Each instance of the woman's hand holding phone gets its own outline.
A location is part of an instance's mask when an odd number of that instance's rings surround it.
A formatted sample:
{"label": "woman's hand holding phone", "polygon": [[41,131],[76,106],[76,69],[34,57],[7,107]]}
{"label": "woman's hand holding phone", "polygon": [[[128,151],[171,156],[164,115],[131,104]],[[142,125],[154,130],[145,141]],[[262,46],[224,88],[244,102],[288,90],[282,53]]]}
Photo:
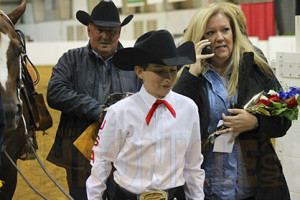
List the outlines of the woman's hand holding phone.
{"label": "woman's hand holding phone", "polygon": [[200,40],[199,42],[195,44],[196,62],[190,66],[189,72],[192,74],[196,76],[199,76],[201,72],[203,67],[202,66],[202,62],[205,60],[210,58],[214,55],[211,51],[210,44],[212,43],[207,39],[203,39],[205,40]]}
{"label": "woman's hand holding phone", "polygon": [[[210,45],[206,45],[202,50],[202,54],[204,55],[208,54],[212,54],[211,46]],[[208,40],[203,36],[201,40]]]}

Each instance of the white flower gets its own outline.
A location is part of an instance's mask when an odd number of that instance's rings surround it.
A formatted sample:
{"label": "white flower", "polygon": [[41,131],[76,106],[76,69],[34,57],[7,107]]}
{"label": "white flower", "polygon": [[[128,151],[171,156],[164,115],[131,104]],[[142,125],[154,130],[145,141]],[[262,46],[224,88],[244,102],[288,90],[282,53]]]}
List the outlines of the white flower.
{"label": "white flower", "polygon": [[263,95],[259,98],[262,100],[267,100],[269,99],[265,96]]}
{"label": "white flower", "polygon": [[267,93],[270,95],[278,95],[278,93],[273,90],[271,90]]}

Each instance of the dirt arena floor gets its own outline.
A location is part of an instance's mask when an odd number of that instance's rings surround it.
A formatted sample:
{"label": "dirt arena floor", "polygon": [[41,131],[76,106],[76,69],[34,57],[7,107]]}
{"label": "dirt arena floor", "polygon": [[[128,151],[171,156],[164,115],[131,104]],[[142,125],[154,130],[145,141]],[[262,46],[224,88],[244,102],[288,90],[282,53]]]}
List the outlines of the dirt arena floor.
{"label": "dirt arena floor", "polygon": [[[28,179],[34,187],[48,199],[51,200],[63,200],[68,199],[56,186],[48,177],[40,166],[37,160],[25,160],[27,161],[18,160],[17,164],[20,168],[23,173]],[[46,131],[47,135],[43,135],[42,132],[37,132],[37,140],[39,147],[37,153],[45,167],[56,181],[68,192],[68,187],[67,187],[65,170],[47,161],[46,162],[46,158],[55,138],[55,133],[59,122],[60,112],[49,108],[50,113],[53,119],[53,127],[52,127]],[[13,200],[38,200],[43,199],[32,190],[18,173],[18,181],[17,186]],[[43,93],[45,100],[46,100],[47,85],[51,75],[52,66],[39,66],[38,70],[40,74],[40,81],[37,87],[37,92]]]}

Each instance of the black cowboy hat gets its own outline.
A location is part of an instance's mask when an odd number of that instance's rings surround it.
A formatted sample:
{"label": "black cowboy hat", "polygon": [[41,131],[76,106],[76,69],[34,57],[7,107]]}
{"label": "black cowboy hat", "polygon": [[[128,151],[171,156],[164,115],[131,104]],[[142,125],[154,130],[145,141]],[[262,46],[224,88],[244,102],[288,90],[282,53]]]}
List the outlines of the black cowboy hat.
{"label": "black cowboy hat", "polygon": [[101,0],[101,1],[92,11],[91,15],[90,15],[86,12],[81,10],[77,11],[76,16],[76,17],[82,24],[87,25],[91,23],[95,24],[96,26],[115,27],[123,26],[130,22],[134,15],[130,15],[125,18],[121,24],[120,20],[119,13],[117,8],[113,2],[114,1]]}
{"label": "black cowboy hat", "polygon": [[184,43],[177,48],[174,42],[172,35],[166,30],[159,30],[157,31],[151,31],[144,34],[138,38],[133,47],[127,48],[122,49],[115,53],[113,57],[113,62],[116,67],[122,70],[130,71],[134,70],[134,66],[139,65],[152,63],[153,64],[158,64],[168,66],[177,66],[194,63],[196,60],[195,51],[193,42],[189,41]]}

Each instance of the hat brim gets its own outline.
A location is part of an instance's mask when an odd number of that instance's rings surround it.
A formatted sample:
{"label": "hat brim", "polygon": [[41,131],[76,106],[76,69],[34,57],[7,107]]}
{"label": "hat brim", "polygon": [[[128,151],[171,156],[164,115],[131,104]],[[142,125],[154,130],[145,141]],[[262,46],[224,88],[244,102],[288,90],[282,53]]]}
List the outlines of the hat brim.
{"label": "hat brim", "polygon": [[175,57],[167,58],[160,58],[153,53],[144,49],[140,48],[133,47],[127,48],[122,49],[115,53],[113,57],[113,62],[116,67],[122,70],[129,71],[133,71],[135,66],[138,65],[147,64],[151,63],[154,64],[158,64],[168,66],[176,66],[195,63],[196,58],[195,53],[194,46],[193,42],[189,41],[183,44],[177,48],[177,53],[179,54]]}
{"label": "hat brim", "polygon": [[80,10],[78,12],[77,10],[76,16],[77,20],[83,24],[87,26],[90,23],[92,23],[96,25],[96,26],[113,27],[118,27],[123,26],[127,24],[132,20],[133,16],[134,15],[129,15],[124,19],[122,23],[111,21],[97,20],[93,20],[90,15],[87,12]]}

